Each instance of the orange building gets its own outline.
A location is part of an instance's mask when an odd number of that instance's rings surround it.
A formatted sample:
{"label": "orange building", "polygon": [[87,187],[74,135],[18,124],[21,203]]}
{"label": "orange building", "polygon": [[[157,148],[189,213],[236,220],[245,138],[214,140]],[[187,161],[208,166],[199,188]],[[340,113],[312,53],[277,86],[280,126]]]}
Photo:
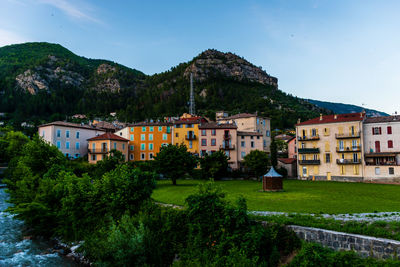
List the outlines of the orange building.
{"label": "orange building", "polygon": [[161,146],[173,143],[172,142],[172,123],[160,122],[142,122],[130,125],[129,125],[127,133],[129,142],[129,161],[139,161],[152,160],[155,155],[160,151]]}
{"label": "orange building", "polygon": [[124,159],[127,160],[128,156],[128,140],[122,137],[121,137],[109,132],[104,134],[88,139],[88,159],[89,163],[93,163],[94,165],[98,161],[103,160],[106,155],[107,157],[110,153],[110,151],[114,149],[122,152]]}

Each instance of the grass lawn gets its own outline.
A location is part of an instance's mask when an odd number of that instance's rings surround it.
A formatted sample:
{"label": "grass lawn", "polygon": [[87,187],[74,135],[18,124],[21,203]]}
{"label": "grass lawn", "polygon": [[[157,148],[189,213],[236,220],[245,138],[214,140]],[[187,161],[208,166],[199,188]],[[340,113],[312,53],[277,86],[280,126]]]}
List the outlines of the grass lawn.
{"label": "grass lawn", "polygon": [[[372,212],[385,212],[400,211],[400,185],[394,185],[372,184],[356,183],[311,181],[289,180],[284,180],[284,192],[277,192],[273,193],[259,192],[262,188],[261,182],[251,181],[239,181],[219,181],[215,182],[222,187],[223,191],[227,193],[226,197],[229,201],[234,202],[241,195],[247,199],[248,210],[267,211],[298,212],[303,213],[326,213],[330,214]],[[206,181],[192,180],[177,180],[177,186],[173,186],[170,180],[156,181],[158,182],[152,196],[155,201],[180,205],[184,205],[185,198],[196,191],[196,187],[199,183],[203,183]]]}

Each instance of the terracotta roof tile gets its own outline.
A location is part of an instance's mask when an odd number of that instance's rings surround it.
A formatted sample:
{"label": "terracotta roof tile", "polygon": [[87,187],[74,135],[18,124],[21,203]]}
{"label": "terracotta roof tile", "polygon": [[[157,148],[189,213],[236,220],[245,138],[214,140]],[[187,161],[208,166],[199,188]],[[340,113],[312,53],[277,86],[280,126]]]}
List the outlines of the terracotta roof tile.
{"label": "terracotta roof tile", "polygon": [[237,126],[233,124],[219,124],[215,122],[210,122],[212,123],[205,123],[200,125],[199,128],[200,129],[237,129]]}
{"label": "terracotta roof tile", "polygon": [[140,122],[136,123],[127,125],[130,127],[141,126],[172,126],[173,124],[169,122]]}
{"label": "terracotta roof tile", "polygon": [[101,135],[88,139],[88,141],[101,140],[108,140],[125,141],[127,142],[130,141],[124,138],[109,132],[106,133]]}
{"label": "terracotta roof tile", "polygon": [[85,125],[73,123],[61,121],[57,121],[53,122],[41,125],[38,127],[53,126],[51,125],[60,126],[76,128],[86,129],[93,130],[102,131],[102,130],[93,126],[87,125]]}
{"label": "terracotta roof tile", "polygon": [[365,118],[365,114],[359,113],[349,113],[345,114],[325,115],[322,116],[322,119],[318,117],[296,124],[296,126],[308,125],[319,124],[331,123],[344,122],[357,121],[361,121]]}
{"label": "terracotta roof tile", "polygon": [[291,164],[295,162],[296,162],[296,158],[278,158],[278,162],[279,161],[285,164]]}
{"label": "terracotta roof tile", "polygon": [[392,122],[400,122],[400,115],[395,115],[397,116],[389,116],[373,117],[369,117],[365,119],[364,123],[375,123]]}

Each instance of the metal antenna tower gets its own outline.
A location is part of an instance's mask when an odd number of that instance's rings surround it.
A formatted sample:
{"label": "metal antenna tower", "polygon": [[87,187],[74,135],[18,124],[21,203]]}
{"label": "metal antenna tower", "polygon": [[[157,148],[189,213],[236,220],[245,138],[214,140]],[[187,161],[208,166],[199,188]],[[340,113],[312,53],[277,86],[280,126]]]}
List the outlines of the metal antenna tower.
{"label": "metal antenna tower", "polygon": [[193,80],[193,75],[191,72],[190,77],[190,96],[189,109],[189,113],[193,115],[195,114],[195,101],[194,97]]}

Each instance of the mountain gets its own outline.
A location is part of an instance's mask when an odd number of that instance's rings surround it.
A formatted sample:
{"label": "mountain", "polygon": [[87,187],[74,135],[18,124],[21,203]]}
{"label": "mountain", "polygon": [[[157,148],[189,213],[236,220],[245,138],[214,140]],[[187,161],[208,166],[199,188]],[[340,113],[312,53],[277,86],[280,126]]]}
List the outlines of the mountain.
{"label": "mountain", "polygon": [[278,89],[278,80],[260,68],[255,66],[243,58],[231,53],[225,53],[211,49],[204,51],[190,61],[178,65],[165,72],[153,75],[147,75],[137,70],[126,67],[110,61],[90,59],[78,56],[60,45],[47,43],[27,43],[0,47],[0,112],[9,112],[15,124],[28,119],[36,123],[58,119],[64,119],[66,115],[81,113],[91,116],[104,116],[116,110],[119,120],[132,122],[151,118],[155,119],[167,116],[176,116],[188,110],[190,72],[193,74],[197,114],[213,118],[216,110],[224,110],[232,114],[242,112],[258,112],[259,115],[271,117],[273,128],[283,128],[292,127],[299,117],[303,120],[330,112],[304,100],[287,94]]}
{"label": "mountain", "polygon": [[322,108],[328,109],[332,111],[337,114],[350,113],[354,113],[361,112],[364,110],[366,111],[366,115],[370,117],[383,116],[388,116],[389,114],[379,111],[371,109],[367,109],[359,106],[349,104],[337,103],[321,101],[318,100],[306,99],[308,102]]}

